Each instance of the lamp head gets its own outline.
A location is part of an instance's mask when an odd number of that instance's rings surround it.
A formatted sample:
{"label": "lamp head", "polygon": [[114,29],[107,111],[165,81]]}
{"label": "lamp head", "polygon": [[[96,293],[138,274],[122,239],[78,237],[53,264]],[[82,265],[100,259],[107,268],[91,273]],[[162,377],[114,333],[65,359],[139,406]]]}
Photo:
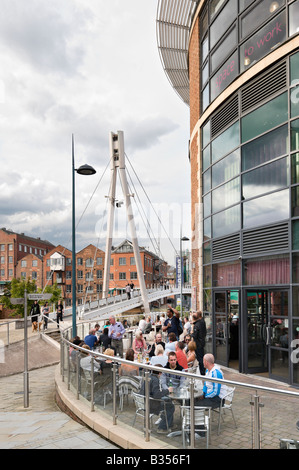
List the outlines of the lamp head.
{"label": "lamp head", "polygon": [[94,168],[87,164],[80,166],[79,168],[75,170],[78,174],[85,175],[92,175],[96,173],[96,170]]}

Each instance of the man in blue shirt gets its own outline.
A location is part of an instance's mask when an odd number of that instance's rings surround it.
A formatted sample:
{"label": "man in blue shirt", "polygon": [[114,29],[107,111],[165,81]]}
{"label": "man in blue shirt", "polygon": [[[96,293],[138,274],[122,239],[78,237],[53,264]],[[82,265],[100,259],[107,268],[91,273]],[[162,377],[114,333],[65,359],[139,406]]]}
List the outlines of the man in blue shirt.
{"label": "man in blue shirt", "polygon": [[203,359],[204,366],[206,369],[205,375],[208,380],[204,382],[203,390],[203,394],[195,400],[195,405],[203,407],[218,408],[221,402],[221,398],[225,395],[225,386],[220,383],[213,382],[211,379],[215,378],[218,379],[223,379],[223,375],[221,370],[215,365],[214,360],[214,356],[211,354],[206,354]]}
{"label": "man in blue shirt", "polygon": [[167,314],[167,318],[162,328],[163,332],[167,332],[168,337],[171,332],[175,333],[177,340],[179,339],[179,333],[178,329],[180,324],[180,316],[179,312],[175,309],[174,309],[169,305],[168,304]]}
{"label": "man in blue shirt", "polygon": [[91,329],[89,332],[89,333],[84,339],[84,343],[88,345],[89,346],[92,351],[97,344],[98,344],[98,340],[95,334],[96,330],[95,329]]}
{"label": "man in blue shirt", "polygon": [[123,357],[123,336],[126,330],[121,322],[116,322],[116,320],[114,316],[110,316],[109,320],[110,322],[109,330],[108,335],[111,339],[111,346],[115,351],[115,355],[119,354],[120,357]]}

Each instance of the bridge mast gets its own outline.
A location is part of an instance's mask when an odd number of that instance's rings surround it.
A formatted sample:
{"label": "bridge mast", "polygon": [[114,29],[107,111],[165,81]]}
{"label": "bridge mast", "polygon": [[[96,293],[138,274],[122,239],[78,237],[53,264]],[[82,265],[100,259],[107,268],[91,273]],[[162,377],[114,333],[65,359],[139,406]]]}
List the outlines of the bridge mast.
{"label": "bridge mast", "polygon": [[140,254],[134,219],[131,202],[131,198],[135,195],[129,194],[125,163],[124,144],[124,138],[123,131],[118,131],[117,134],[110,132],[110,146],[111,168],[111,183],[109,197],[109,205],[107,229],[106,247],[103,286],[103,297],[108,297],[110,272],[110,268],[111,250],[113,234],[116,184],[117,172],[118,169],[126,207],[127,216],[131,234],[132,242],[141,294],[145,313],[149,313],[150,311],[147,292],[145,284],[144,276]]}

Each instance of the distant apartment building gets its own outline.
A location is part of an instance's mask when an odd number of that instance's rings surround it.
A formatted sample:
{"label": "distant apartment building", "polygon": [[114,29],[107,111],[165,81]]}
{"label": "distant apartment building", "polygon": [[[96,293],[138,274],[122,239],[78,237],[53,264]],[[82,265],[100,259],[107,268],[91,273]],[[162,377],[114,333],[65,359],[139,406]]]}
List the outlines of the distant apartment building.
{"label": "distant apartment building", "polygon": [[0,228],[0,286],[12,280],[12,278],[18,277],[17,270],[18,262],[25,257],[29,255],[34,255],[40,257],[44,256],[55,246],[46,240],[42,240],[38,237],[36,238],[28,236],[23,233],[19,234],[5,228]]}
{"label": "distant apartment building", "polygon": [[[140,286],[137,271],[136,261],[134,255],[133,244],[128,240],[126,240],[116,247],[112,247],[110,267],[110,271],[109,290],[118,293],[123,292],[127,284],[133,283],[135,288],[139,288]],[[146,288],[150,288],[154,286],[158,286],[165,283],[167,279],[167,262],[161,259],[156,255],[143,247],[139,247]]]}
{"label": "distant apartment building", "polygon": [[61,289],[61,295],[65,302],[65,306],[70,306],[72,301],[72,252],[62,245],[58,245],[48,252],[44,258],[43,268],[44,272],[44,287],[48,285],[53,285],[57,282],[57,286]]}
{"label": "distant apartment building", "polygon": [[97,300],[102,298],[103,286],[103,273],[105,257],[105,253],[93,245],[90,244],[76,254],[77,272],[76,270],[77,292],[77,302],[79,306],[89,301]]}
{"label": "distant apartment building", "polygon": [[26,280],[31,280],[35,281],[37,288],[44,288],[43,257],[35,254],[28,254],[28,255],[19,260],[16,267],[16,278]]}

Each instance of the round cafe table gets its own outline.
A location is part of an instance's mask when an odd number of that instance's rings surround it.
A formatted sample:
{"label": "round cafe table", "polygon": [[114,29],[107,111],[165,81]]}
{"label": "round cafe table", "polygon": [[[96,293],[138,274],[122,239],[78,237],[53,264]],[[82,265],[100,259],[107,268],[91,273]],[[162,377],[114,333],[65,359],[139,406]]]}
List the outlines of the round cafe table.
{"label": "round cafe table", "polygon": [[[190,388],[186,384],[181,387],[175,388],[174,388],[173,392],[169,393],[169,399],[170,397],[173,401],[177,401],[180,406],[185,406],[186,400],[190,400]],[[196,389],[194,385],[194,398],[196,398],[202,395],[203,385],[202,381],[200,380],[196,380]],[[182,433],[181,429],[180,431],[175,431],[171,432],[166,436],[169,437],[173,437],[178,436],[182,434]]]}

